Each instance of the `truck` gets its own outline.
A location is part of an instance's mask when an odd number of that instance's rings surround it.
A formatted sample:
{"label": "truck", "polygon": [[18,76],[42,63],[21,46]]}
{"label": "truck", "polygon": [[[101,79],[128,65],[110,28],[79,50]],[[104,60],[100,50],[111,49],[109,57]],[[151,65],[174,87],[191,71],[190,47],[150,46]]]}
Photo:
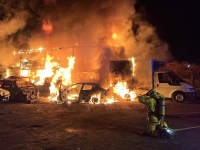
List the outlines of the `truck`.
{"label": "truck", "polygon": [[109,68],[109,69],[111,73],[114,78],[119,78],[119,76],[128,83],[129,88],[135,90],[137,95],[142,92],[140,91],[142,90],[147,92],[148,90],[153,89],[161,94],[165,96],[165,98],[173,99],[174,101],[178,103],[182,103],[186,101],[187,100],[192,100],[196,99],[197,95],[196,96],[195,88],[189,83],[182,79],[172,71],[168,70],[164,71],[159,71],[158,69],[165,64],[165,62],[152,59],[148,60],[144,59],[136,59],[135,62],[134,68],[131,61],[132,60],[118,60],[110,61]]}

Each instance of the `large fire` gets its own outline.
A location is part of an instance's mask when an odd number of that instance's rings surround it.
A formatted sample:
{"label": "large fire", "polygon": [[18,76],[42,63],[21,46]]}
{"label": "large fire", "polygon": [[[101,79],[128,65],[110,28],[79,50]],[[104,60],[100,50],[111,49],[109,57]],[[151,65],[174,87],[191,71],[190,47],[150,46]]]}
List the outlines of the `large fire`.
{"label": "large fire", "polygon": [[135,100],[133,99],[137,96],[136,95],[133,91],[129,91],[131,90],[127,88],[127,83],[126,82],[122,82],[118,81],[119,82],[115,85],[114,85],[113,89],[113,93],[117,94],[117,95],[121,96],[122,99],[124,99]]}
{"label": "large fire", "polygon": [[[92,82],[96,80],[106,89],[111,89],[112,93],[110,97],[111,101],[121,99],[133,100],[136,96],[132,85],[134,78],[131,82],[130,76],[134,77],[135,65],[133,56],[143,59],[151,57],[162,59],[169,56],[168,50],[168,45],[160,39],[156,34],[156,28],[147,22],[142,18],[143,14],[140,14],[140,11],[136,11],[134,6],[138,2],[131,0],[120,1],[108,0],[87,1],[83,2],[79,0],[69,1],[44,0],[35,2],[30,5],[28,0],[23,6],[28,6],[21,9],[21,5],[12,5],[15,3],[5,1],[5,8],[15,6],[14,8],[4,12],[3,26],[8,26],[10,30],[2,31],[1,38],[10,40],[2,40],[2,57],[5,54],[11,54],[11,50],[21,49],[20,58],[5,57],[5,61],[2,58],[2,62],[8,70],[13,68],[12,72],[7,71],[5,76],[17,75],[28,76],[33,80],[34,84],[39,85],[44,85],[47,81],[49,87],[50,95],[49,99],[56,101],[59,93],[58,89],[61,83],[68,87],[71,83],[82,82],[84,79]],[[118,75],[113,81],[110,77],[112,73],[117,75],[117,71],[110,71],[109,64],[112,61],[119,61],[128,60],[129,58],[133,65],[128,77],[130,79],[118,78]],[[60,46],[64,49],[59,52],[51,52],[50,48]],[[38,53],[34,50],[23,50],[30,47],[32,48],[40,46],[45,48],[38,48]],[[91,99],[96,100],[100,99],[98,94],[92,95]],[[35,53],[29,57],[23,56],[27,53]],[[87,7],[89,3],[93,7]],[[30,67],[32,65],[36,67],[34,69]],[[160,55],[157,55],[158,51]],[[31,58],[33,56],[35,60]]]}
{"label": "large fire", "polygon": [[[53,62],[52,59],[54,58],[49,55],[48,54],[46,58],[45,69],[43,70],[38,70],[36,76],[39,76],[40,77],[38,81],[35,82],[36,85],[43,85],[45,81],[46,78],[49,77],[53,79],[51,79],[50,88],[50,97],[51,101],[56,101],[57,99],[58,93],[59,95],[58,88],[59,85],[56,84],[61,84],[57,82],[62,81],[62,85],[63,84],[66,85],[70,85],[72,82],[71,76],[73,68],[74,68],[75,59],[76,58],[71,56],[67,58],[68,60],[68,66],[67,68],[63,68],[59,66],[57,62]],[[53,69],[57,68],[56,69],[56,70]]]}
{"label": "large fire", "polygon": [[[54,56],[49,55],[51,54],[46,54],[44,59],[42,60],[45,60],[45,64],[44,69],[38,69],[36,72],[32,73],[29,69],[23,70],[22,68],[21,72],[20,72],[22,76],[30,76],[33,80],[35,85],[44,85],[44,82],[45,84],[47,78],[50,78],[49,88],[50,94],[49,98],[48,96],[49,101],[59,101],[59,89],[61,84],[66,86],[64,87],[66,87],[72,84],[75,77],[73,76],[72,76],[75,64],[75,56],[69,56],[69,54],[67,58],[68,62],[68,65],[64,65],[67,67],[61,67],[59,63],[55,61]],[[101,100],[101,96],[99,92],[91,96],[90,103],[100,104],[102,103],[106,104],[110,104],[114,102],[117,102],[119,99],[133,101],[136,96],[136,93],[131,89],[127,86],[127,81],[123,80],[121,79],[123,78],[118,78],[118,82],[113,83],[111,78],[110,81],[106,87],[110,89],[110,91],[112,91],[111,95],[107,96],[106,99]],[[43,30],[48,34],[50,33],[52,29],[51,24],[50,22],[44,22],[43,26]],[[90,76],[86,78],[88,79],[97,79],[97,73],[91,72],[88,73],[83,75],[86,76]],[[132,58],[128,61],[130,61],[132,65],[131,71],[132,69],[132,76],[134,76],[135,62],[134,58]],[[115,33],[111,35],[111,39],[116,40],[120,37]],[[68,95],[67,94],[68,98],[74,98],[79,96],[76,93],[75,95],[71,94],[73,95]],[[40,52],[46,50],[42,47],[37,50]],[[115,45],[117,45],[115,41],[111,43]],[[90,60],[84,59],[84,61],[92,61]]]}

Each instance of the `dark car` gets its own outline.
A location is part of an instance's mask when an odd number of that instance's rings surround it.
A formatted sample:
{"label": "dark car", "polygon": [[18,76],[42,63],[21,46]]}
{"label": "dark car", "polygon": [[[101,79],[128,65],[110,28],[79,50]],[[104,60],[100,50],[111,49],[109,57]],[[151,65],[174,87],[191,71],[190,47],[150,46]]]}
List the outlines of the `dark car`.
{"label": "dark car", "polygon": [[30,78],[25,76],[10,76],[6,78],[7,79],[19,80],[17,81],[22,80],[30,84],[32,84],[32,82]]}
{"label": "dark car", "polygon": [[27,102],[31,103],[37,101],[38,99],[38,92],[33,85],[25,80],[21,79],[2,79],[4,80],[0,80],[0,86],[1,88],[6,90],[10,92],[10,101]]}
{"label": "dark car", "polygon": [[59,100],[63,101],[76,102],[86,103],[87,102],[97,103],[98,102],[106,96],[107,92],[107,90],[106,90],[100,86],[100,85],[96,83],[91,83],[88,82],[84,83],[76,83],[71,85],[67,87],[65,87],[61,85],[59,91]]}

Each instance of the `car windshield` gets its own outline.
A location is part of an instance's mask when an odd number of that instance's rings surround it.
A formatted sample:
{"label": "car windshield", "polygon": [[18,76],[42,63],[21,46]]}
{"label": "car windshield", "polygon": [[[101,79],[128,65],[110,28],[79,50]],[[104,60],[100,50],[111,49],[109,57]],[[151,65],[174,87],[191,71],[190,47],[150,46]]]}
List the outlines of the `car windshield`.
{"label": "car windshield", "polygon": [[[32,85],[29,79],[30,78],[21,78],[21,79],[16,81],[16,83],[19,87],[30,86]],[[28,80],[27,81],[27,79],[28,79]]]}

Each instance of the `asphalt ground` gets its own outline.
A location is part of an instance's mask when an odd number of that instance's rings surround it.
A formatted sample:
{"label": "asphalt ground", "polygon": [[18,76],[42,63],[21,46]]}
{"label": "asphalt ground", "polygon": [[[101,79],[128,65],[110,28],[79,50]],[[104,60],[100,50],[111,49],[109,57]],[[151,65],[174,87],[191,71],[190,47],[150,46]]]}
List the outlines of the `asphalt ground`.
{"label": "asphalt ground", "polygon": [[9,150],[60,150],[136,150],[138,149],[153,150],[157,149],[162,150],[200,150],[200,101],[189,101],[182,104],[177,103],[171,100],[166,100],[166,111],[165,120],[170,128],[174,131],[171,139],[164,138],[157,138],[138,135],[138,132],[145,130],[147,124],[146,113],[146,108],[136,100],[134,101],[121,101],[110,104],[82,104],[78,103],[66,104],[59,104],[55,102],[40,101],[40,102],[32,104],[16,103],[0,103],[0,149]]}

